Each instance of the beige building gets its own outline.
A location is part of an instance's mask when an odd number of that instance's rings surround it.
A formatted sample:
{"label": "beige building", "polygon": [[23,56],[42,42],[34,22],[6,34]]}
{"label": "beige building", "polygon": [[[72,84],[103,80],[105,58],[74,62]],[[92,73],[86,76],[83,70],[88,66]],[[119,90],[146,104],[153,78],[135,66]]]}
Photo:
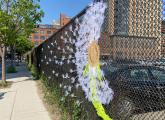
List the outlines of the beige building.
{"label": "beige building", "polygon": [[[118,58],[125,59],[125,58],[130,59],[156,59],[161,56],[161,27],[162,1],[160,0],[108,0],[108,13],[106,16],[106,23],[104,32],[110,35],[108,40],[109,42],[105,44],[109,44],[110,48],[108,48],[110,52],[106,53],[102,53],[102,55],[107,55],[112,56],[110,57],[114,59]],[[101,49],[103,49],[102,46]]]}

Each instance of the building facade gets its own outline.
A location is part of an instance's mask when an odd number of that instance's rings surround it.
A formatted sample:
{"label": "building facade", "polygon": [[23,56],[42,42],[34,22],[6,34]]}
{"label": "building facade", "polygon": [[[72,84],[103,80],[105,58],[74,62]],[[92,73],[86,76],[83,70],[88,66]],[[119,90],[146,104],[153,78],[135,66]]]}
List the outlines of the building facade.
{"label": "building facade", "polygon": [[106,18],[105,22],[107,22],[104,32],[105,32],[110,35],[109,36],[108,43],[105,44],[110,44],[107,46],[110,46],[109,51],[109,56],[114,59],[140,59],[138,60],[145,59],[156,59],[160,57],[161,57],[161,50],[162,52],[161,45],[161,29],[162,1],[160,0],[152,0],[154,1],[148,0],[108,0],[108,10],[107,8],[108,14],[106,14]]}
{"label": "building facade", "polygon": [[39,45],[41,43],[47,39],[48,38],[60,28],[60,26],[50,25],[37,25],[37,26],[34,31],[35,31],[35,32],[31,34],[29,38],[32,42],[34,45],[35,46]]}
{"label": "building facade", "polygon": [[30,35],[29,38],[32,42],[34,45],[35,46],[37,46],[41,43],[47,39],[54,33],[60,29],[62,27],[68,23],[68,22],[72,19],[63,14],[60,14],[60,17],[59,22],[55,22],[51,25],[48,25],[44,24],[46,25],[41,24],[37,25],[34,31],[36,31]]}
{"label": "building facade", "polygon": [[162,52],[161,50],[162,54],[162,58],[163,56],[165,59],[165,21],[162,21],[161,32],[161,46]]}
{"label": "building facade", "polygon": [[63,14],[60,14],[60,25],[63,26],[67,24],[71,19],[71,18]]}

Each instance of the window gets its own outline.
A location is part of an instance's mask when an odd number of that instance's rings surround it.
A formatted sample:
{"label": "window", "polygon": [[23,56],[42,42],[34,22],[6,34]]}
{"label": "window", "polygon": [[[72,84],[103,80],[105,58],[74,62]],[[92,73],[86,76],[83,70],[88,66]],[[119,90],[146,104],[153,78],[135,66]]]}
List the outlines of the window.
{"label": "window", "polygon": [[47,39],[50,37],[46,36],[46,40]]}
{"label": "window", "polygon": [[37,40],[39,37],[36,35],[34,35],[34,40]]}
{"label": "window", "polygon": [[38,34],[38,30],[34,30],[36,31],[33,33]]}
{"label": "window", "polygon": [[45,40],[45,36],[40,36],[40,40]]}
{"label": "window", "polygon": [[139,40],[137,43],[137,47],[140,48],[141,46],[141,44]]}
{"label": "window", "polygon": [[161,70],[153,69],[151,71],[155,79],[159,80],[163,80],[161,81],[165,80],[165,70]]}
{"label": "window", "polygon": [[125,48],[128,48],[128,41],[125,41]]}
{"label": "window", "polygon": [[121,48],[123,48],[123,40],[121,40],[120,45]]}
{"label": "window", "polygon": [[135,49],[136,47],[136,41],[134,39],[134,45],[133,45]]}
{"label": "window", "polygon": [[47,34],[51,34],[51,31],[47,31]]}
{"label": "window", "polygon": [[127,42],[129,43],[129,48],[132,48],[132,41]]}
{"label": "window", "polygon": [[42,30],[41,29],[40,34],[44,34],[44,31]]}
{"label": "window", "polygon": [[130,71],[130,78],[134,80],[149,80],[148,71],[149,70],[143,69],[134,69]]}
{"label": "window", "polygon": [[35,47],[39,45],[38,44],[40,43],[36,42],[34,44]]}
{"label": "window", "polygon": [[118,48],[118,40],[116,40],[116,48]]}

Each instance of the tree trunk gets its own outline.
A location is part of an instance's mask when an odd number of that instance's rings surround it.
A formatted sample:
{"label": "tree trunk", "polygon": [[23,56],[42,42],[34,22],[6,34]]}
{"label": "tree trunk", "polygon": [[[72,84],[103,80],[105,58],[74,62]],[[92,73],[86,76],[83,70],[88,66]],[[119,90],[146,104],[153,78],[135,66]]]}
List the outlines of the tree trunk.
{"label": "tree trunk", "polygon": [[20,53],[20,63],[22,63],[22,55]]}
{"label": "tree trunk", "polygon": [[5,45],[2,49],[2,80],[3,84],[6,84],[6,49]]}

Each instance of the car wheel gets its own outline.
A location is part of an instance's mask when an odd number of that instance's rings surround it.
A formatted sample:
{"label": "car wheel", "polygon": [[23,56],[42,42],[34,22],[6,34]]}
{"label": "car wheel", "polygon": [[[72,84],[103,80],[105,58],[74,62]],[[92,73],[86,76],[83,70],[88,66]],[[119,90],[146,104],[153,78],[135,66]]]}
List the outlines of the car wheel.
{"label": "car wheel", "polygon": [[114,120],[129,120],[132,116],[135,108],[134,103],[128,98],[123,98],[125,97],[121,98],[117,100],[114,99],[113,101],[115,101],[111,103],[111,108],[112,114],[111,112],[113,119]]}

